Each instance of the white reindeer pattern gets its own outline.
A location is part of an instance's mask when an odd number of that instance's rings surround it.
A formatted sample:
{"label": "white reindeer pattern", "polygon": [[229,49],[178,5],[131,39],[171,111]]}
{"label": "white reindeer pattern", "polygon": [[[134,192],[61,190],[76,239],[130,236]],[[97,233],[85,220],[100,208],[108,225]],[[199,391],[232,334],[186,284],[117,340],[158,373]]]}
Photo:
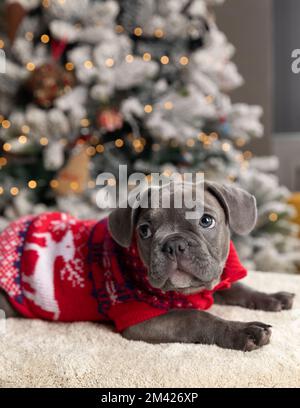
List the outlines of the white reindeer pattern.
{"label": "white reindeer pattern", "polygon": [[38,257],[33,273],[28,276],[24,274],[23,277],[23,281],[27,283],[33,291],[24,290],[25,296],[46,311],[54,313],[54,318],[56,321],[59,317],[60,312],[58,303],[55,297],[54,274],[54,264],[58,256],[62,256],[66,263],[74,259],[75,253],[74,240],[72,232],[69,228],[60,242],[57,242],[53,240],[51,233],[47,232],[43,233],[37,233],[33,234],[33,238],[44,238],[46,245],[42,246],[37,243],[27,243],[24,249],[37,251]]}

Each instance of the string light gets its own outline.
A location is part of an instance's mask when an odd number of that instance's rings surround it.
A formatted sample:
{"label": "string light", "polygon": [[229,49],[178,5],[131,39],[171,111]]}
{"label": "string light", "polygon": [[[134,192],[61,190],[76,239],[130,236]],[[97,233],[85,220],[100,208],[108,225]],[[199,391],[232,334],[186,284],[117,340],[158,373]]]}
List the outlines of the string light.
{"label": "string light", "polygon": [[27,138],[25,135],[20,135],[18,139],[18,142],[21,144],[26,144],[28,139]]}
{"label": "string light", "polygon": [[121,25],[116,25],[115,29],[116,33],[118,33],[119,34],[124,32],[124,27]]}
{"label": "string light", "polygon": [[251,159],[253,155],[251,151],[248,150],[243,153],[244,157],[246,160],[250,160]]}
{"label": "string light", "polygon": [[152,58],[150,53],[146,52],[143,54],[143,60],[147,62],[151,60],[151,58]]}
{"label": "string light", "polygon": [[4,143],[3,148],[3,150],[7,152],[10,151],[12,146],[10,146],[12,145],[8,143]]}
{"label": "string light", "polygon": [[27,70],[30,71],[34,71],[35,67],[35,64],[31,62],[28,62],[26,65]]}
{"label": "string light", "polygon": [[154,110],[153,109],[152,105],[148,104],[144,106],[144,109],[145,113],[150,113]]}
{"label": "string light", "polygon": [[195,144],[195,140],[191,138],[186,141],[186,145],[189,147],[193,147]]}
{"label": "string light", "polygon": [[169,63],[169,57],[165,55],[161,57],[160,60],[163,65],[165,65]]}
{"label": "string light", "polygon": [[43,0],[42,3],[42,4],[44,8],[48,8],[49,6],[49,0]]}
{"label": "string light", "polygon": [[242,147],[246,144],[246,140],[243,138],[238,138],[235,142],[236,146],[241,147]]}
{"label": "string light", "polygon": [[28,183],[28,187],[31,189],[35,189],[37,186],[37,182],[34,180],[30,180]]}
{"label": "string light", "polygon": [[4,48],[5,46],[5,44],[3,40],[1,38],[0,41],[0,49]]}
{"label": "string light", "polygon": [[49,142],[47,138],[45,137],[41,137],[39,141],[42,146],[44,146],[48,145]]}
{"label": "string light", "polygon": [[115,141],[115,145],[117,148],[121,148],[124,144],[124,141],[123,140],[119,138],[120,139],[116,139]]}
{"label": "string light", "polygon": [[71,62],[67,62],[65,65],[65,67],[67,71],[71,71],[74,70],[74,64]]}
{"label": "string light", "polygon": [[214,99],[212,95],[208,95],[205,97],[207,104],[211,104],[212,103]]}
{"label": "string light", "polygon": [[232,146],[228,143],[226,142],[222,144],[222,149],[225,153],[226,152],[230,151],[231,147]]}
{"label": "string light", "polygon": [[18,195],[19,191],[20,190],[16,187],[12,187],[10,190],[11,195],[15,196]]}
{"label": "string light", "polygon": [[210,137],[212,140],[213,141],[217,140],[218,138],[218,134],[216,132],[212,132],[211,134],[210,132]]}
{"label": "string light", "polygon": [[161,28],[157,28],[156,30],[155,28],[154,35],[156,38],[162,38],[164,36],[164,32]]}
{"label": "string light", "polygon": [[21,128],[22,132],[26,134],[28,134],[30,131],[30,127],[27,125],[23,125]]}
{"label": "string light", "polygon": [[96,147],[96,151],[99,153],[103,153],[105,149],[103,145],[102,144],[98,144]]}
{"label": "string light", "polygon": [[126,62],[128,63],[132,63],[134,60],[134,59],[133,55],[129,54],[125,57]]}
{"label": "string light", "polygon": [[185,66],[186,65],[190,62],[189,61],[188,57],[184,56],[182,56],[179,61],[181,65]]}
{"label": "string light", "polygon": [[90,156],[94,156],[96,153],[96,148],[92,146],[89,146],[86,150],[87,155]]}
{"label": "string light", "polygon": [[143,151],[144,147],[143,144],[140,139],[134,139],[133,142],[133,146],[135,150],[135,151],[139,153],[139,152]]}
{"label": "string light", "polygon": [[11,124],[12,123],[8,120],[3,120],[1,124],[2,124],[2,127],[6,129],[10,128]]}
{"label": "string light", "polygon": [[25,37],[27,41],[32,41],[34,36],[32,32],[26,32]]}
{"label": "string light", "polygon": [[92,66],[94,66],[92,61],[88,60],[87,59],[84,63],[84,65],[86,69],[90,69],[94,67]]}
{"label": "string light", "polygon": [[70,183],[70,188],[74,191],[78,190],[79,188],[79,183],[75,181],[74,181]]}
{"label": "string light", "polygon": [[54,179],[50,181],[50,184],[51,188],[55,189],[56,188],[60,185],[59,184],[58,180]]}
{"label": "string light", "polygon": [[4,157],[0,157],[0,167],[4,167],[7,163],[7,159]]}
{"label": "string light", "polygon": [[80,120],[80,125],[83,127],[87,127],[91,124],[90,123],[89,119],[85,118],[84,118]]}
{"label": "string light", "polygon": [[275,222],[277,221],[279,217],[277,216],[279,215],[273,212],[269,214],[269,219],[271,222]]}
{"label": "string light", "polygon": [[3,187],[0,187],[0,194],[1,196],[4,192],[4,191]]}
{"label": "string light", "polygon": [[164,108],[167,110],[172,110],[173,108],[173,103],[170,101],[168,101],[164,103]]}
{"label": "string light", "polygon": [[197,137],[199,141],[204,142],[205,138],[206,138],[206,134],[204,132],[200,132]]}
{"label": "string light", "polygon": [[141,36],[143,33],[143,31],[141,27],[136,27],[134,30],[134,35],[137,36]]}
{"label": "string light", "polygon": [[41,35],[41,42],[45,44],[46,44],[50,41],[50,37],[46,34],[42,34],[44,35]]}
{"label": "string light", "polygon": [[111,67],[114,65],[114,61],[113,58],[107,58],[105,62],[105,65],[110,68]]}

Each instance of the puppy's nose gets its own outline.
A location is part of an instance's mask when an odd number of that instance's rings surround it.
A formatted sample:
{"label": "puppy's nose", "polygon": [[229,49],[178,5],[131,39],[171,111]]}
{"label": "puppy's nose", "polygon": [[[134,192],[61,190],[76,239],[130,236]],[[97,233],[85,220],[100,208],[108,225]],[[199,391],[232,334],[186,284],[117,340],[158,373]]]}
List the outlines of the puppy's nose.
{"label": "puppy's nose", "polygon": [[174,240],[169,240],[163,245],[162,250],[165,253],[172,259],[176,258],[176,256],[179,256],[185,253],[187,248],[188,244],[185,240],[181,239],[175,239],[177,240],[172,239]]}

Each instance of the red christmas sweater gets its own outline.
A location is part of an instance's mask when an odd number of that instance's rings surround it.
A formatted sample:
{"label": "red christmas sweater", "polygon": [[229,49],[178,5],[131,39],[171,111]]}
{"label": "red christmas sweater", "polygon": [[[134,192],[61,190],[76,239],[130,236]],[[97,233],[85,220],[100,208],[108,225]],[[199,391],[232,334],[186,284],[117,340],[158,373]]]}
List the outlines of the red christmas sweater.
{"label": "red christmas sweater", "polygon": [[219,284],[211,291],[206,290],[194,295],[183,295],[173,291],[165,292],[151,287],[147,279],[147,271],[138,254],[136,243],[127,249],[122,248],[112,239],[107,226],[107,218],[98,222],[94,220],[79,220],[69,215],[55,212],[34,216],[26,216],[11,224],[0,234],[0,286],[7,294],[14,308],[25,317],[64,321],[112,321],[119,331],[143,321],[163,314],[171,309],[182,308],[207,309],[213,304],[213,291],[229,288],[232,283],[244,277],[247,272],[240,262],[232,242],[228,258]]}

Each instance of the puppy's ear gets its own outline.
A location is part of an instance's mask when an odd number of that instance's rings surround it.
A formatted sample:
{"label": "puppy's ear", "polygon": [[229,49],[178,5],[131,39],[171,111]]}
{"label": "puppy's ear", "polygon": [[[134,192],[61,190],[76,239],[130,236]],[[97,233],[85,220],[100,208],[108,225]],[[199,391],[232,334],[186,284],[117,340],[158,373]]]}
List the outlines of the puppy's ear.
{"label": "puppy's ear", "polygon": [[244,190],[230,185],[223,185],[213,182],[206,182],[206,189],[217,198],[224,210],[228,220],[229,225],[234,232],[240,235],[248,234],[255,226],[257,219],[257,210],[255,197]]}
{"label": "puppy's ear", "polygon": [[128,206],[127,208],[118,208],[112,211],[108,218],[108,228],[114,240],[120,245],[124,247],[129,247],[131,243],[132,239],[133,231],[135,223],[135,210]]}

